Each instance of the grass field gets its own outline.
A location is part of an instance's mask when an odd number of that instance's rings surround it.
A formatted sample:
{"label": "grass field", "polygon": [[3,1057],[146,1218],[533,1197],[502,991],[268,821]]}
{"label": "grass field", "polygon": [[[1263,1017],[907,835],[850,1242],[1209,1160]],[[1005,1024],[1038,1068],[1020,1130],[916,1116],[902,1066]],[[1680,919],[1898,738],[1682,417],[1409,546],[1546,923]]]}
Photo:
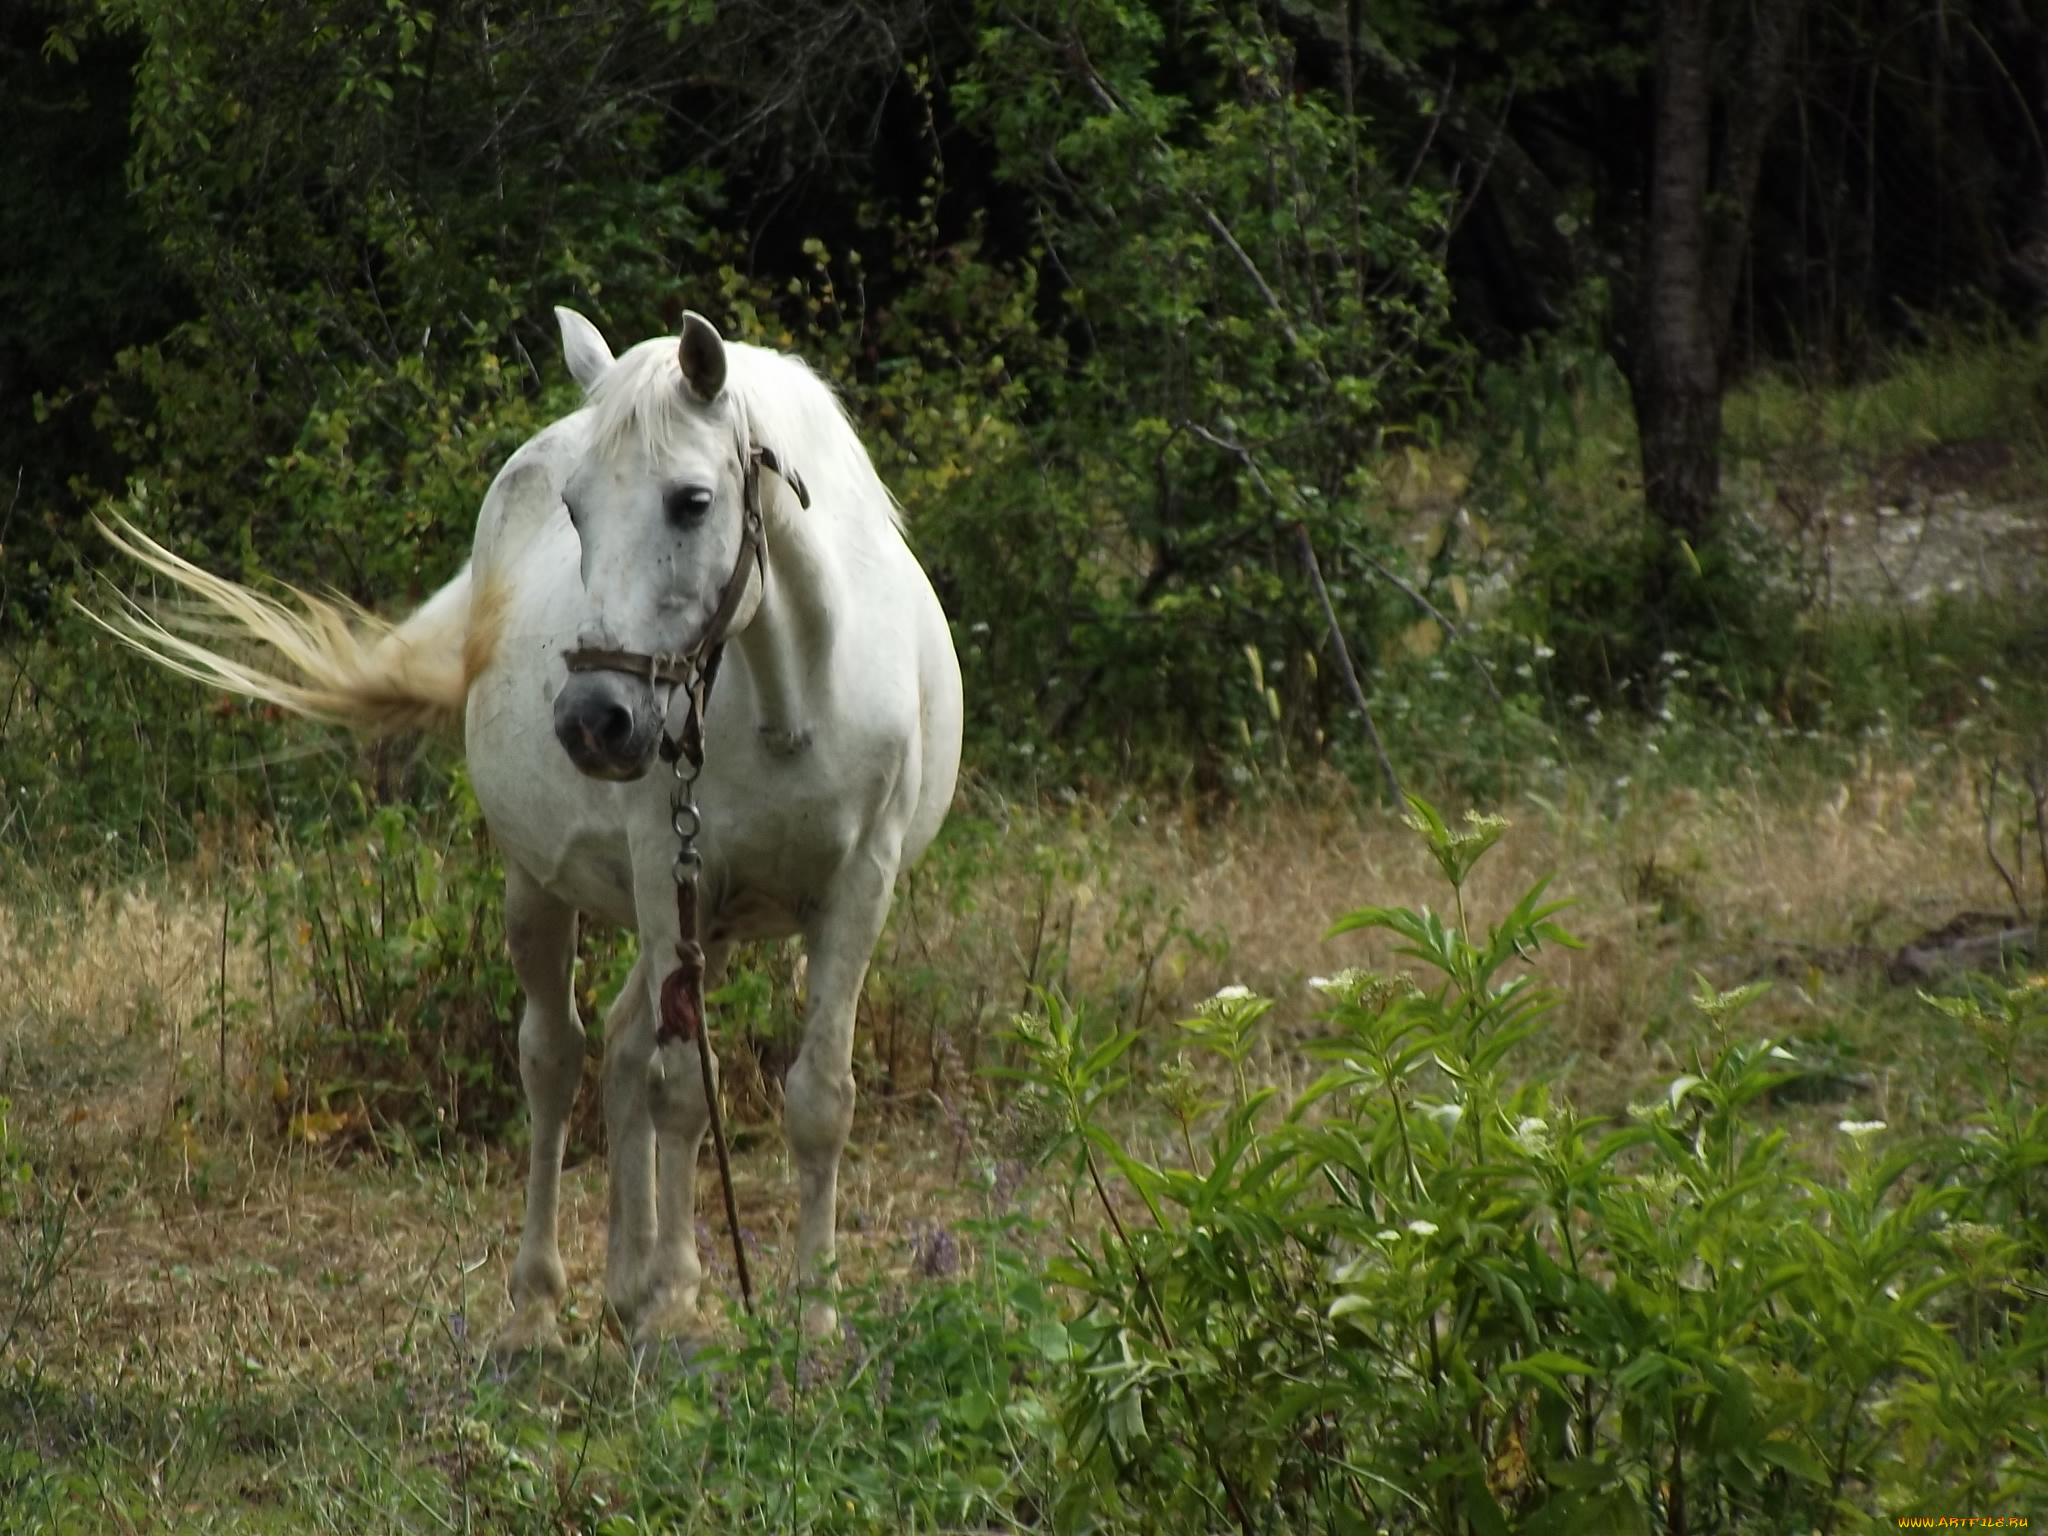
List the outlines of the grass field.
{"label": "grass field", "polygon": [[[740,1204],[770,1290],[764,1326],[734,1319],[710,1191],[699,1224],[716,1287],[708,1370],[628,1361],[601,1319],[602,1158],[586,1156],[568,1177],[564,1247],[573,1289],[562,1353],[504,1374],[480,1350],[501,1315],[521,1193],[518,1136],[421,1144],[340,1097],[314,1098],[285,1079],[293,1020],[314,1011],[305,938],[266,950],[238,914],[252,882],[246,849],[107,890],[15,889],[0,912],[0,1073],[15,1194],[0,1264],[0,1354],[11,1455],[0,1522],[13,1529],[636,1529],[692,1509],[701,1485],[749,1490],[722,1510],[790,1529],[996,1528],[1031,1511],[1059,1456],[1049,1428],[964,1455],[947,1435],[909,1436],[882,1506],[818,1477],[798,1496],[763,1441],[738,1448],[706,1425],[738,1423],[729,1393],[763,1393],[748,1419],[795,1457],[849,1458],[894,1419],[875,1403],[875,1373],[919,1326],[1015,1309],[1001,1338],[950,1325],[940,1395],[955,1413],[966,1383],[1015,1377],[1004,1341],[1058,1313],[1021,1275],[1101,1217],[1077,1214],[1058,1169],[1034,1166],[1011,1098],[979,1071],[1011,1050],[1000,1034],[1035,986],[1054,986],[1136,1031],[1139,1074],[1161,1071],[1180,1044],[1173,1023],[1223,984],[1244,984],[1277,1002],[1252,1067],[1258,1081],[1300,1088],[1318,1070],[1298,1046],[1320,1030],[1310,977],[1387,959],[1386,945],[1321,936],[1350,907],[1440,902],[1427,852],[1397,821],[1334,784],[1315,784],[1210,821],[1160,806],[1023,805],[971,791],[932,860],[904,892],[870,986],[861,1068],[865,1095],[841,1198],[849,1341],[802,1356],[781,1324],[794,1184],[772,1128],[774,1051],[787,1024],[790,957],[760,955],[735,1005],[753,1029],[733,1046]],[[1889,952],[1959,913],[2011,904],[1984,851],[1971,767],[1947,753],[1852,760],[1788,751],[1707,789],[1688,783],[1671,737],[1626,773],[1566,773],[1505,809],[1514,826],[1468,895],[1482,915],[1550,871],[1584,949],[1546,951],[1542,968],[1564,999],[1528,1056],[1582,1112],[1619,1116],[1682,1069],[1699,1030],[1687,1000],[1702,973],[1720,987],[1769,978],[1757,1025],[1825,1066],[1814,1090],[1771,1111],[1825,1170],[1842,1157],[1841,1120],[1939,1129],[1966,1111],[1957,1026],[1884,977]],[[1136,1108],[1119,1123],[1131,1147],[1166,1156],[1167,1123]]]}

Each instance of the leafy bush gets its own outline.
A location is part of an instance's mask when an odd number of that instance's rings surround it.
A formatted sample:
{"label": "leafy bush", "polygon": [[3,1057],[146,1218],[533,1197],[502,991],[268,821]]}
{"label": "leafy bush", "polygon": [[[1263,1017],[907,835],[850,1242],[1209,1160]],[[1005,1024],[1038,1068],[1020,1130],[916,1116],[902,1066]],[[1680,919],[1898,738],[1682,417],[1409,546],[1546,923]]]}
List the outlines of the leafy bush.
{"label": "leafy bush", "polygon": [[[51,37],[58,53],[108,35],[137,50],[132,181],[166,261],[191,288],[198,313],[122,354],[115,376],[50,409],[91,409],[132,478],[126,488],[79,486],[61,529],[107,494],[154,534],[247,578],[320,576],[363,602],[417,601],[455,567],[483,484],[513,446],[574,400],[552,357],[548,303],[579,302],[627,342],[669,326],[685,301],[737,335],[804,352],[846,389],[957,621],[983,755],[1006,771],[1051,744],[1080,767],[1218,785],[1258,732],[1312,755],[1354,733],[1326,623],[1304,577],[1298,524],[1306,526],[1361,654],[1418,611],[1370,568],[1394,541],[1373,466],[1387,432],[1433,432],[1463,381],[1441,258],[1453,201],[1381,153],[1390,132],[1305,62],[1275,17],[1207,2],[1173,18],[1139,4],[980,12],[929,44],[945,61],[889,62],[907,120],[922,120],[901,198],[830,201],[768,260],[723,193],[752,173],[733,142],[677,158],[664,27],[742,93],[755,70],[731,18],[699,8],[606,6],[573,20],[528,9],[484,19],[369,3],[272,12],[227,0],[199,15],[155,0],[80,0]],[[960,168],[1033,215],[1029,240],[989,238],[986,217],[952,212],[945,159],[957,125],[975,141]],[[59,599],[66,537],[33,547]]]}
{"label": "leafy bush", "polygon": [[1058,1386],[1070,1448],[1106,1510],[1136,1526],[1258,1530],[1828,1530],[1883,1514],[1990,1513],[2040,1497],[2048,1454],[2041,1376],[2048,1367],[2047,1117],[2011,1063],[2040,1054],[2048,993],[2031,983],[1940,1005],[1980,1030],[1991,1052],[1983,1117],[1960,1135],[1904,1140],[1875,1122],[1844,1122],[1843,1174],[1832,1178],[1761,1113],[1802,1072],[1795,1049],[1737,1034],[1741,1009],[1761,988],[1698,994],[1709,1037],[1663,1095],[1610,1126],[1505,1075],[1510,1055],[1556,1002],[1523,962],[1567,938],[1539,884],[1481,934],[1464,911],[1466,877],[1502,829],[1485,817],[1456,829],[1413,800],[1414,824],[1450,883],[1455,914],[1363,907],[1336,927],[1389,934],[1407,971],[1346,973],[1325,983],[1331,1034],[1312,1047],[1325,1072],[1291,1101],[1246,1074],[1264,1001],[1228,988],[1181,1028],[1224,1066],[1225,1096],[1212,1104],[1186,1066],[1158,1091],[1184,1139],[1185,1167],[1139,1155],[1105,1121],[1135,1031],[1094,1032],[1055,996],[1018,1026],[1022,1086],[1055,1117],[1102,1223],[1050,1271],[1084,1306],[1071,1328],[1080,1363]]}
{"label": "leafy bush", "polygon": [[275,952],[304,993],[305,1007],[290,1012],[277,1043],[277,1097],[297,1138],[315,1141],[384,1129],[430,1145],[444,1135],[498,1135],[515,1122],[523,1107],[514,1043],[515,980],[506,956],[501,875],[483,847],[481,818],[464,776],[456,775],[444,814],[426,816],[408,805],[362,806],[364,830],[310,844],[283,841],[265,864],[248,916],[268,955]]}
{"label": "leafy bush", "polygon": [[953,105],[996,145],[1001,175],[1030,194],[1045,247],[1035,261],[1065,365],[1028,372],[1010,509],[976,509],[975,543],[952,550],[952,518],[927,536],[962,597],[957,612],[990,625],[985,646],[1010,719],[1031,718],[1053,739],[1087,741],[1108,767],[1163,747],[1211,777],[1267,726],[1308,752],[1351,724],[1331,640],[1303,569],[1302,540],[1314,540],[1356,643],[1376,646],[1391,618],[1414,619],[1406,599],[1376,580],[1367,557],[1388,554],[1393,534],[1373,468],[1387,433],[1433,430],[1432,409],[1462,381],[1456,349],[1447,346],[1448,286],[1433,253],[1451,218],[1451,202],[1380,162],[1381,128],[1340,91],[1313,77],[1275,15],[1208,2],[1173,12],[1102,0],[1084,5],[1007,8],[993,14]]}

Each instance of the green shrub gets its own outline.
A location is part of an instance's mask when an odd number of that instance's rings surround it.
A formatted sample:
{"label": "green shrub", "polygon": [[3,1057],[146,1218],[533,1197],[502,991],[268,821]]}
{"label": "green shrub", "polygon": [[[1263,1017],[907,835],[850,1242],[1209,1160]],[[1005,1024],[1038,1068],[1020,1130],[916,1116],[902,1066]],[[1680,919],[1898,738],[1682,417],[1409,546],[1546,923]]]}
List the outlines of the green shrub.
{"label": "green shrub", "polygon": [[1102,1224],[1049,1271],[1083,1306],[1070,1330],[1081,1360],[1056,1387],[1071,1452],[1104,1508],[1135,1527],[1299,1531],[1835,1530],[1882,1515],[2011,1511],[2040,1496],[2048,1467],[2048,1285],[2040,1213],[2048,1192],[2048,1119],[2009,1062],[2038,1059],[2048,1008],[2032,984],[1942,1006],[1979,1026],[1991,1049],[1984,1118],[1961,1134],[1906,1141],[1876,1123],[1844,1122],[1843,1174],[1830,1177],[1766,1116],[1772,1095],[1802,1075],[1797,1051],[1736,1032],[1756,988],[1697,996],[1708,1031],[1690,1069],[1618,1127],[1583,1116],[1536,1084],[1512,1085],[1505,1063],[1557,1000],[1522,964],[1547,944],[1569,943],[1539,885],[1482,933],[1464,911],[1466,877],[1502,829],[1483,817],[1458,830],[1413,800],[1415,824],[1449,881],[1455,911],[1361,908],[1336,928],[1387,933],[1406,970],[1346,973],[1326,984],[1331,1034],[1312,1048],[1326,1071],[1295,1098],[1252,1087],[1245,1070],[1265,1002],[1229,988],[1183,1026],[1191,1045],[1222,1060],[1224,1094],[1212,1104],[1189,1067],[1167,1076],[1159,1095],[1180,1130],[1185,1167],[1140,1155],[1105,1122],[1134,1031],[1098,1033],[1054,995],[1018,1026],[1022,1087],[1056,1118]]}
{"label": "green shrub", "polygon": [[345,1132],[392,1131],[405,1141],[434,1144],[444,1135],[497,1136],[515,1123],[523,1108],[515,1046],[515,983],[505,949],[502,876],[485,846],[480,814],[460,772],[435,815],[404,805],[360,806],[362,831],[310,841],[282,840],[265,864],[248,917],[267,954],[276,953],[304,998],[279,1024],[279,1094],[297,1137],[317,1141]]}

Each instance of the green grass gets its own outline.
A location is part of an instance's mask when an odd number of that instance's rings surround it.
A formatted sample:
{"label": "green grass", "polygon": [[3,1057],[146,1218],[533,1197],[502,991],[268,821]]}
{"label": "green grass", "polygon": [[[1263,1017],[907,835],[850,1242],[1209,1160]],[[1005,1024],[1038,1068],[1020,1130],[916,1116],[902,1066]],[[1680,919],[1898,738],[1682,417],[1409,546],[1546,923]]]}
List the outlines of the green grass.
{"label": "green grass", "polygon": [[1977,333],[1947,332],[1928,345],[1893,352],[1872,376],[1819,389],[1790,370],[1770,370],[1747,378],[1730,392],[1723,409],[1729,447],[1737,458],[1834,452],[1855,455],[1865,463],[1938,445],[1993,440],[2006,444],[2018,457],[2033,460],[2048,446],[2048,332],[2025,332],[1999,327]]}
{"label": "green grass", "polygon": [[[1648,650],[1637,693],[1604,709],[1562,672],[1564,639],[1513,591],[1468,620],[1500,700],[1458,650],[1376,658],[1374,705],[1411,781],[1509,811],[1518,824],[1462,890],[1472,918],[1420,943],[1452,963],[1548,874],[1586,951],[1545,943],[1531,983],[1556,988],[1540,1031],[1485,1063],[1484,987],[1430,994],[1358,982],[1334,1002],[1305,983],[1351,965],[1429,971],[1329,922],[1366,900],[1407,922],[1453,910],[1430,850],[1372,806],[1373,763],[1340,741],[1341,778],[1249,720],[1220,796],[1178,801],[1025,776],[973,775],[944,837],[902,891],[864,1002],[844,1337],[805,1349],[772,1285],[761,1322],[725,1318],[697,1357],[631,1364],[589,1314],[569,1319],[570,1351],[502,1374],[481,1357],[499,1272],[469,1267],[512,1227],[520,1132],[501,1068],[512,995],[497,950],[497,870],[447,758],[323,759],[321,735],[212,705],[63,635],[32,649],[0,757],[13,797],[0,819],[0,1343],[0,1531],[1038,1531],[1670,1529],[1673,1466],[1692,1488],[1686,1530],[1864,1530],[1898,1512],[2038,1508],[2045,1396],[2040,994],[1944,982],[1938,1006],[1884,977],[1885,955],[1961,910],[2012,905],[1983,854],[1982,798],[2002,765],[1991,830],[2036,914],[2048,901],[2024,771],[2048,765],[2039,616],[1987,602],[1793,616],[1768,669]],[[1744,384],[1727,407],[1736,470],[1800,453],[1865,477],[1928,444],[1997,439],[2034,463],[2048,343],[2004,335],[1906,356],[1887,377],[1813,394],[1777,377]],[[1625,391],[1606,365],[1551,356],[1512,379],[1473,475],[1501,529],[1558,527],[1579,541],[1549,575],[1599,585],[1634,472]],[[773,1190],[772,1088],[796,1029],[794,954],[752,953],[720,1002],[730,1091],[758,1184]],[[285,1254],[266,1222],[353,1232],[360,1203],[389,1264],[365,1280],[339,1239]],[[1700,1285],[1702,1253],[1770,1245],[1784,1288]],[[626,948],[591,935],[578,988],[593,1022]],[[1390,1125],[1479,1126],[1474,1144],[1419,1129],[1415,1162],[1389,1160]],[[1405,1075],[1366,1082],[1359,1061],[1428,1042]],[[1274,1005],[1251,1019],[1201,1001],[1229,982]],[[204,1216],[225,1250],[180,1253],[173,1234]],[[108,1294],[131,1284],[172,1298],[119,1313]],[[1560,1280],[1565,1237],[1599,1258]],[[1717,991],[1773,982],[1737,1013]]]}
{"label": "green grass", "polygon": [[1046,1497],[1056,1431],[1032,1378],[1067,1346],[1054,1301],[995,1227],[967,1235],[973,1273],[847,1292],[841,1340],[799,1347],[792,1306],[771,1288],[759,1320],[692,1354],[629,1362],[609,1343],[504,1369],[480,1360],[454,1317],[429,1317],[406,1349],[359,1382],[266,1381],[251,1373],[146,1385],[118,1380],[59,1386],[19,1372],[0,1394],[0,1531],[594,1531],[763,1529],[871,1533],[1003,1528],[1018,1505]]}

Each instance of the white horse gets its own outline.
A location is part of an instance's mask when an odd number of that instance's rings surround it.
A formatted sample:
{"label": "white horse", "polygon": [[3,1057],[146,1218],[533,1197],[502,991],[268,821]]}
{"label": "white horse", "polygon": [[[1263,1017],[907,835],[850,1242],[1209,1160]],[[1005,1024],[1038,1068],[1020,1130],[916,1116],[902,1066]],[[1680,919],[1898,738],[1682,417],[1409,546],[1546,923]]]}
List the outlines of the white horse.
{"label": "white horse", "polygon": [[[807,1333],[831,1332],[837,1171],[854,1112],[854,1011],[897,878],[938,832],[955,786],[962,718],[961,681],[947,622],[864,449],[827,387],[796,359],[722,338],[701,316],[687,315],[681,339],[652,339],[616,358],[589,320],[557,310],[568,368],[586,392],[586,405],[515,452],[485,495],[470,565],[397,627],[303,596],[295,609],[208,574],[130,529],[119,547],[199,597],[214,615],[184,634],[131,610],[123,637],[188,676],[326,720],[386,731],[462,714],[472,783],[506,868],[508,947],[526,999],[518,1052],[533,1125],[526,1212],[500,1348],[523,1349],[548,1341],[568,1285],[556,1238],[561,1159],[586,1043],[570,987],[579,911],[635,928],[640,959],[606,1019],[604,1089],[611,1172],[605,1298],[637,1345],[689,1330],[703,1279],[694,1230],[696,1164],[710,1115],[693,1046],[656,1042],[657,998],[678,942],[668,773],[647,771],[663,730],[676,730],[688,700],[649,674],[648,659],[692,655],[706,639],[730,638],[705,718],[700,801],[704,947],[715,978],[735,942],[802,934],[808,973],[802,1046],[784,1084],[785,1127],[801,1185],[796,1267]],[[295,679],[253,668],[198,642],[224,618],[286,659]]]}

